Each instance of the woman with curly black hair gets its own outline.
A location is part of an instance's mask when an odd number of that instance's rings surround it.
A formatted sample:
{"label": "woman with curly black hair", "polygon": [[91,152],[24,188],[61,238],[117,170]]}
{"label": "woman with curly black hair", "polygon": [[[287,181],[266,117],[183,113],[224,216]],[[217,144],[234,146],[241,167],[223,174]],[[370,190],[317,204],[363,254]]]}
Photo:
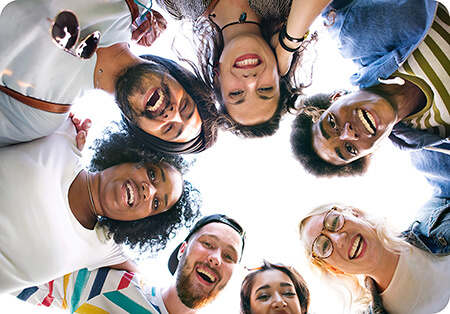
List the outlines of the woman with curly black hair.
{"label": "woman with curly black hair", "polygon": [[[98,225],[107,227],[116,242],[128,244],[132,247],[139,246],[139,248],[155,252],[164,248],[168,240],[174,236],[177,229],[189,223],[198,216],[201,203],[201,194],[187,181],[183,182],[181,195],[175,203],[164,211],[158,209],[157,214],[135,220],[116,219],[100,217]],[[189,165],[180,155],[171,155],[153,151],[149,149],[123,129],[123,124],[118,132],[112,132],[110,128],[104,132],[104,138],[95,140],[93,148],[95,153],[91,161],[90,170],[100,172],[111,167],[127,163],[135,164],[136,169],[143,167],[150,163],[155,164],[170,165],[171,169],[176,169],[180,174],[184,174],[188,171]]]}
{"label": "woman with curly black hair", "polygon": [[81,154],[75,140],[75,128],[69,120],[61,128],[51,135],[31,142],[0,148],[0,180],[5,186],[0,192],[0,280],[0,293],[7,293],[44,282],[69,272],[84,268],[94,269],[107,266],[136,272],[136,267],[130,262],[119,244],[126,243],[133,247],[138,246],[155,252],[165,247],[167,241],[181,225],[187,224],[198,215],[200,193],[187,182],[183,182],[182,173],[186,171],[187,165],[182,158],[153,153],[122,130],[114,133],[110,131],[106,132],[104,139],[96,141],[95,147],[97,151],[92,162],[91,172],[83,168],[80,160]]}

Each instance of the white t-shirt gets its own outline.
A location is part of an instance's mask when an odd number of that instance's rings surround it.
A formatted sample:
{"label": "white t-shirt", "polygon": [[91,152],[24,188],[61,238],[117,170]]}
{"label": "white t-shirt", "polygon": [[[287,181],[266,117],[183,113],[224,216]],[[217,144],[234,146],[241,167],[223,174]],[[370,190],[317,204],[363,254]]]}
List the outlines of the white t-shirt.
{"label": "white t-shirt", "polygon": [[37,284],[41,284],[63,275],[85,267],[92,269],[124,262],[126,258],[121,249],[112,239],[107,240],[102,229],[88,230],[77,221],[69,207],[68,198],[68,190],[73,181],[82,169],[79,159],[81,154],[75,146],[75,129],[69,119],[60,129],[50,136],[26,143],[0,148],[0,181],[2,185],[0,193],[0,293],[10,292]]}
{"label": "white t-shirt", "polygon": [[[93,76],[97,58],[96,53],[91,59],[81,60],[58,48],[53,42],[49,30],[52,24],[46,18],[53,20],[60,11],[69,10],[75,13],[79,21],[81,34],[79,39],[83,39],[88,35],[97,30],[101,31],[100,47],[107,47],[120,42],[129,42],[131,38],[131,14],[125,0],[18,0],[10,3],[3,9],[0,19],[0,84],[8,87],[22,94],[51,102],[65,104],[71,104],[86,91],[94,88]],[[68,114],[54,114],[31,108],[5,95],[0,92],[0,146],[8,145],[12,143],[21,142],[48,135],[59,127],[65,120]]]}
{"label": "white t-shirt", "polygon": [[388,313],[395,314],[410,314],[414,313],[421,314],[428,313],[426,314],[436,313],[445,308],[449,301],[450,295],[450,256],[438,257],[412,246],[412,251],[401,255],[395,272],[391,282],[386,290],[381,294],[383,306]]}

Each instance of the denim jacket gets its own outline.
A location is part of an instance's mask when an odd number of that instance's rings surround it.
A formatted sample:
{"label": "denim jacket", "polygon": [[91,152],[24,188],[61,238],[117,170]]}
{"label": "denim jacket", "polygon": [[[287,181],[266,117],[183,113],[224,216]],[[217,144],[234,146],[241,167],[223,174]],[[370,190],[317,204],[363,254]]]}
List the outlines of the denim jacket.
{"label": "denim jacket", "polygon": [[421,209],[418,214],[417,218],[411,225],[408,230],[402,233],[405,240],[411,244],[434,255],[439,256],[450,255],[450,198],[431,198]]}
{"label": "denim jacket", "polygon": [[332,37],[336,40],[340,51],[343,57],[352,59],[358,67],[358,72],[352,75],[350,79],[351,83],[362,88],[373,86],[379,84],[378,78],[386,79],[396,70],[397,70],[422,41],[425,37],[433,22],[438,2],[432,0],[335,0],[321,13],[325,19],[331,10],[336,13],[333,25],[327,29]]}
{"label": "denim jacket", "polygon": [[406,126],[401,122],[396,124],[389,137],[393,144],[401,149],[410,151],[411,164],[422,173],[434,189],[433,197],[450,198],[450,143],[449,138],[445,139],[435,134],[429,133],[423,130],[415,129]]}

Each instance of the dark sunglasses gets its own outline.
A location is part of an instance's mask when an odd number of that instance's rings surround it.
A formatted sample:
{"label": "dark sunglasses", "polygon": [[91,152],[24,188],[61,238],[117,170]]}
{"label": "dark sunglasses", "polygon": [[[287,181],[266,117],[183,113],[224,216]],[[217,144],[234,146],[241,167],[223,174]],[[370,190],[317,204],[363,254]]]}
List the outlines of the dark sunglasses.
{"label": "dark sunglasses", "polygon": [[60,12],[53,21],[47,18],[52,24],[50,28],[50,32],[52,39],[56,46],[72,55],[81,59],[88,59],[92,57],[96,51],[98,47],[101,34],[99,31],[95,31],[82,40],[72,52],[72,50],[77,43],[80,35],[80,29],[78,20],[76,16],[73,12],[65,10]]}

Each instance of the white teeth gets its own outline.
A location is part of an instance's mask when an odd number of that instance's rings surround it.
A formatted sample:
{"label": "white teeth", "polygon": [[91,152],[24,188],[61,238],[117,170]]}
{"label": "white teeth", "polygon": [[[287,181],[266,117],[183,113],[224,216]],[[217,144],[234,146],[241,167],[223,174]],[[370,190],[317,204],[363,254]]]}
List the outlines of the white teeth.
{"label": "white teeth", "polygon": [[205,270],[201,268],[200,268],[196,271],[199,273],[201,273],[205,275],[209,278],[211,282],[215,282],[215,276],[207,271],[208,270]]}
{"label": "white teeth", "polygon": [[[374,127],[376,126],[375,120],[371,114],[369,112],[358,108],[357,110],[357,114],[360,120],[371,135],[375,135],[375,131]],[[366,120],[369,119],[370,121],[370,123]]]}
{"label": "white teeth", "polygon": [[125,186],[126,187],[127,197],[127,204],[131,206],[134,202],[134,192],[132,188],[130,183],[128,181]]}
{"label": "white teeth", "polygon": [[362,237],[359,235],[357,235],[350,251],[349,256],[350,259],[353,259],[357,257],[361,254],[363,246]]}
{"label": "white teeth", "polygon": [[250,58],[252,59],[246,59],[242,61],[237,62],[236,61],[235,66],[240,67],[242,67],[250,65],[257,65],[259,63],[259,59],[255,58]]}
{"label": "white teeth", "polygon": [[[157,90],[159,97],[156,103],[151,107],[147,107],[148,110],[151,111],[155,111],[159,109],[164,102],[164,94],[162,90],[160,89]],[[148,103],[156,91],[152,93],[148,99],[147,102]]]}

